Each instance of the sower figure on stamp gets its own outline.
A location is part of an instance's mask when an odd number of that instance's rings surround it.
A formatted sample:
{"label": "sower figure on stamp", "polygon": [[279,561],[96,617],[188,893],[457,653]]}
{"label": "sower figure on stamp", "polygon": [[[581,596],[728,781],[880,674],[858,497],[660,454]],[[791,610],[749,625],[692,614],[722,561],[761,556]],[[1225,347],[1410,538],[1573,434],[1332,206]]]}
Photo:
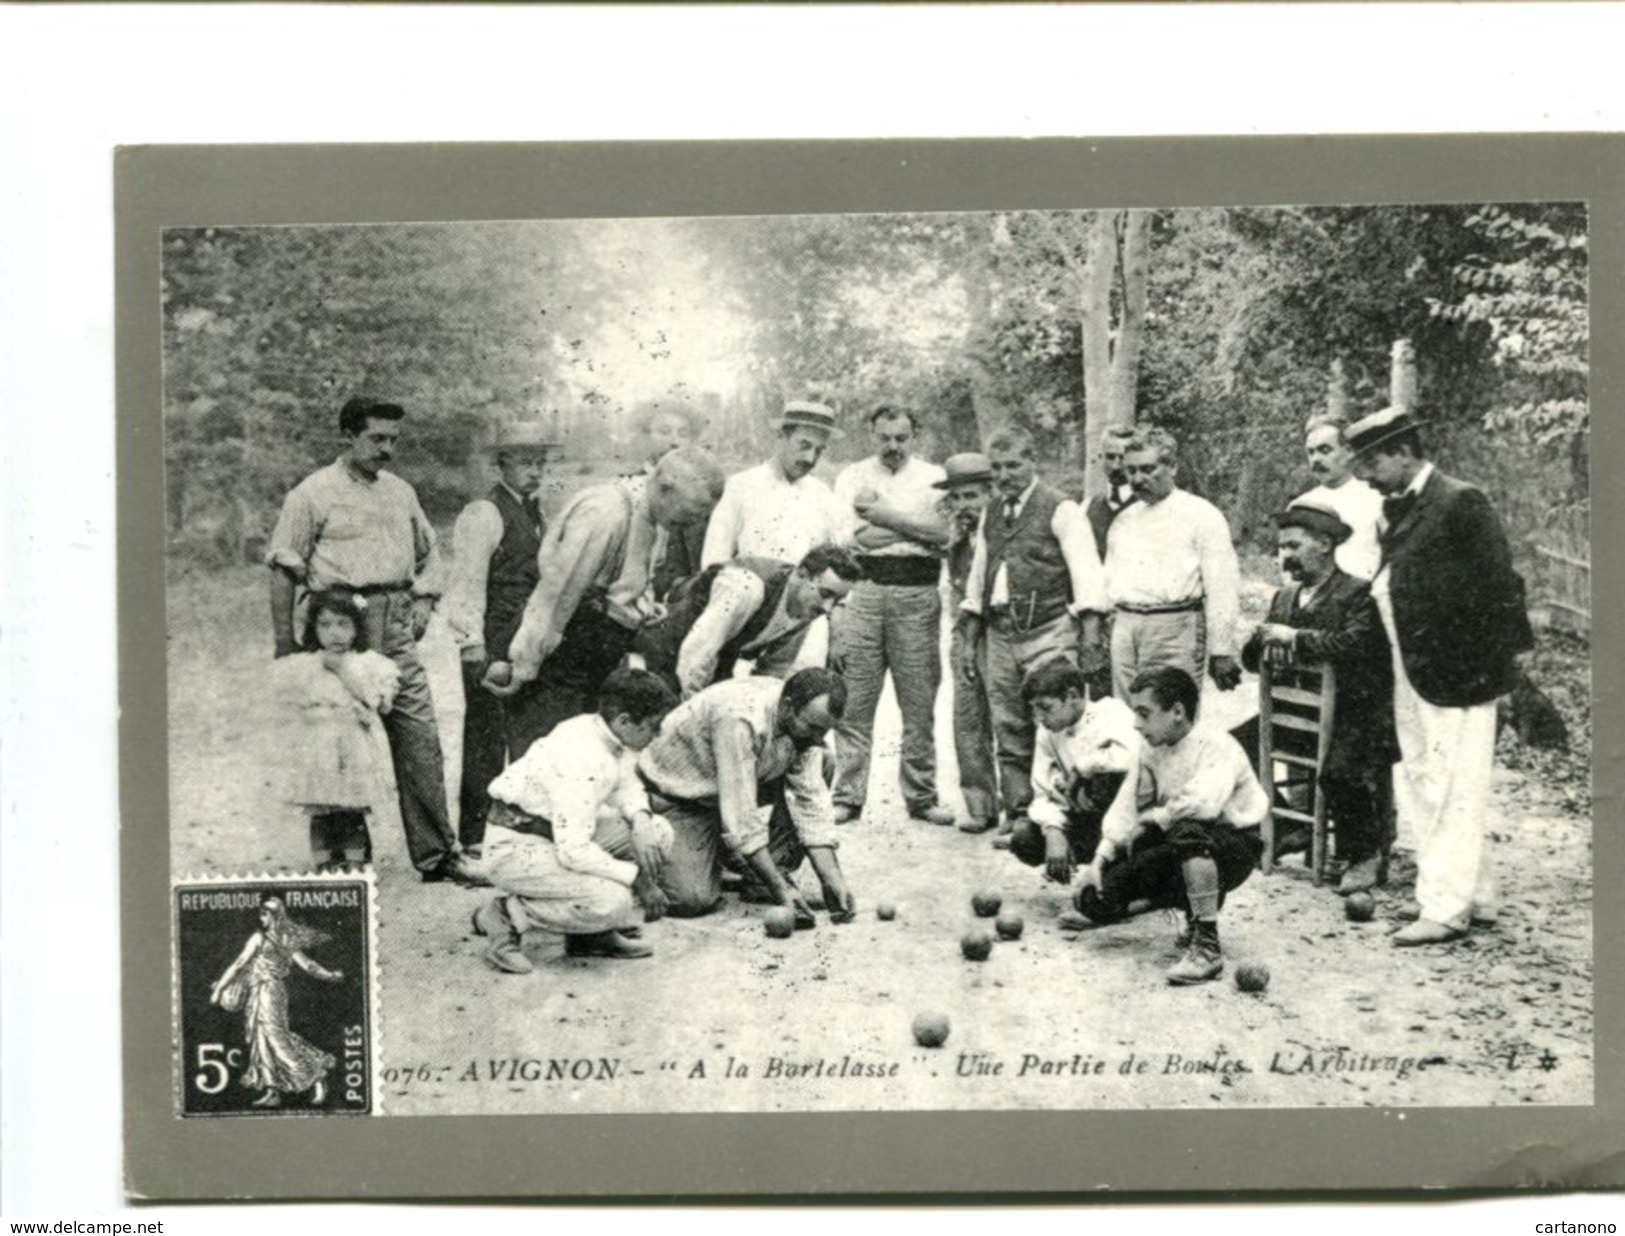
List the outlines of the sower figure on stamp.
{"label": "sower figure on stamp", "polygon": [[393,458],[405,413],[401,406],[356,396],[340,409],[339,427],[350,443],[334,463],[308,476],[287,495],[270,541],[266,560],[271,569],[270,597],[276,656],[296,653],[295,612],[299,590],[348,592],[365,598],[366,646],[392,659],[401,673],[399,691],[383,722],[389,741],[409,855],[425,881],[448,879],[473,886],[485,883],[466,863],[450,825],[441,746],[428,678],[417,652],[417,642],[427,627],[437,597],[435,536],[410,484],[383,468]]}
{"label": "sower figure on stamp", "polygon": [[1258,842],[1240,831],[1260,827],[1268,802],[1244,751],[1230,734],[1197,720],[1201,690],[1192,675],[1177,667],[1156,666],[1141,671],[1130,685],[1129,701],[1141,739],[1136,758],[1106,814],[1096,855],[1084,872],[1077,900],[1077,910],[1095,923],[1113,923],[1130,913],[1139,904],[1184,910],[1187,922],[1177,941],[1184,954],[1166,974],[1171,985],[1187,985],[1215,979],[1224,969],[1217,922],[1225,894],[1244,883],[1258,861]]}
{"label": "sower figure on stamp", "polygon": [[[736,678],[707,688],[672,712],[659,738],[640,756],[639,769],[654,805],[665,814],[673,827],[674,843],[660,878],[674,916],[696,916],[714,911],[721,901],[724,868],[743,872],[745,899],[785,906],[794,913],[797,928],[812,928],[815,917],[793,878],[804,859],[811,863],[834,922],[850,922],[856,909],[838,860],[832,800],[826,775],[826,737],[845,709],[846,691],[842,678],[825,668],[799,670],[786,682],[760,677]],[[763,806],[771,809],[765,824],[760,816]]]}
{"label": "sower figure on stamp", "polygon": [[506,765],[523,754],[538,735],[540,699],[534,684],[508,698],[499,698],[481,686],[490,663],[509,659],[509,646],[538,579],[537,560],[545,525],[537,494],[548,452],[557,445],[546,440],[538,424],[512,424],[500,428],[492,445],[499,479],[487,494],[465,506],[453,529],[453,577],[446,598],[449,624],[460,648],[465,698],[459,832],[465,854],[478,855],[483,837],[489,784]]}
{"label": "sower figure on stamp", "polygon": [[941,556],[949,538],[937,488],[945,470],[911,454],[916,418],[906,409],[882,406],[871,413],[870,424],[879,452],[844,468],[834,484],[835,499],[855,519],[851,532],[865,575],[834,622],[833,643],[849,692],[847,709],[837,729],[836,821],[844,824],[861,816],[867,794],[875,712],[889,670],[902,718],[900,773],[904,803],[912,820],[951,826],[955,814],[936,800],[934,713],[940,680]]}
{"label": "sower figure on stamp", "polygon": [[1392,670],[1388,642],[1366,582],[1341,571],[1333,555],[1352,533],[1337,510],[1302,497],[1277,514],[1279,565],[1293,582],[1273,595],[1266,620],[1251,634],[1241,653],[1245,667],[1256,671],[1267,657],[1281,685],[1299,685],[1293,667],[1331,666],[1335,674],[1336,696],[1329,753],[1318,776],[1333,826],[1338,858],[1346,865],[1336,891],[1344,895],[1369,889],[1386,880],[1391,769],[1399,754],[1393,731]]}
{"label": "sower figure on stamp", "polygon": [[539,700],[534,731],[542,737],[564,720],[590,710],[598,687],[630,649],[638,629],[660,613],[650,594],[650,575],[657,528],[680,528],[706,519],[722,489],[722,472],[709,452],[690,446],[667,452],[649,477],[623,478],[586,489],[569,502],[543,540],[538,556],[538,580],[510,646],[510,662],[493,662],[485,681],[493,693],[507,698],[533,684]]}
{"label": "sower figure on stamp", "polygon": [[796,566],[767,559],[743,558],[706,568],[700,575],[680,586],[669,599],[665,616],[641,629],[633,645],[648,669],[663,675],[685,700],[712,683],[731,678],[739,661],[750,661],[754,673],[783,679],[809,663],[804,654],[808,631],[816,620],[827,617],[843,602],[862,575],[856,558],[843,546],[823,545],[812,548]]}
{"label": "sower figure on stamp", "polygon": [[1124,700],[1138,671],[1152,665],[1178,666],[1199,683],[1207,674],[1221,690],[1231,690],[1241,682],[1241,669],[1236,660],[1236,626],[1239,615],[1239,565],[1225,516],[1211,503],[1177,487],[1177,442],[1166,430],[1141,428],[1127,444],[1124,466],[1139,501],[1120,512],[1110,527],[1105,568],[1112,607],[1111,665],[1115,693]]}
{"label": "sower figure on stamp", "polygon": [[1416,920],[1394,936],[1394,944],[1408,946],[1459,939],[1474,922],[1493,923],[1497,914],[1495,880],[1486,845],[1498,697],[1513,689],[1519,656],[1533,646],[1522,581],[1514,569],[1504,528],[1480,489],[1437,470],[1424,454],[1419,421],[1410,410],[1394,406],[1350,424],[1345,436],[1357,455],[1356,470],[1386,497],[1382,561],[1371,591],[1392,648],[1395,725],[1402,760],[1395,771],[1396,808],[1417,846]]}
{"label": "sower figure on stamp", "polygon": [[[985,649],[980,630],[956,621],[952,631],[949,657],[953,696],[953,729],[961,792],[967,812],[961,829],[978,834],[994,826],[999,814],[997,767],[991,716],[983,684],[985,673]],[[946,491],[951,537],[947,559],[952,614],[958,614],[966,596],[977,530],[992,493],[992,472],[986,455],[972,452],[953,455],[944,462],[946,477],[937,487]]]}
{"label": "sower figure on stamp", "polygon": [[636,769],[637,756],[653,739],[676,697],[655,674],[635,669],[616,669],[599,687],[597,711],[564,720],[491,783],[487,870],[499,894],[474,914],[474,933],[489,939],[484,955],[489,964],[507,973],[524,974],[535,968],[522,949],[524,931],[535,927],[565,935],[567,956],[636,959],[653,955],[637,924],[638,918],[658,919],[666,904],[657,876],[673,839],[669,825],[652,811]]}
{"label": "sower figure on stamp", "polygon": [[1043,866],[1048,879],[1069,887],[1077,867],[1091,863],[1100,840],[1105,812],[1115,799],[1139,746],[1134,717],[1128,706],[1111,695],[1090,701],[1088,676],[1064,659],[1053,659],[1036,667],[1025,679],[1022,693],[1038,725],[1032,774],[1033,796],[1026,819],[1018,823],[1010,839],[1010,852],[1027,866]]}
{"label": "sower figure on stamp", "polygon": [[959,621],[970,641],[986,640],[984,683],[994,727],[1006,832],[1023,816],[1032,797],[1030,778],[1034,745],[1033,721],[1020,693],[1023,679],[1037,664],[1057,655],[1081,664],[1086,674],[1101,675],[1106,667],[1100,620],[1107,605],[1102,569],[1083,508],[1037,479],[1032,436],[1014,428],[993,435],[987,447],[997,497],[982,517]]}

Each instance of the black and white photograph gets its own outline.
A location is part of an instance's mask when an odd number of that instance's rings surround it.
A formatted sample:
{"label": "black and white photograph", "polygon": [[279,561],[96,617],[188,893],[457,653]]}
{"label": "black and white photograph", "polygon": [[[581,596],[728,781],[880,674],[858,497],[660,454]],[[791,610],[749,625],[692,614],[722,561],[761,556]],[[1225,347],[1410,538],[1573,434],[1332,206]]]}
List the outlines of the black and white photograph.
{"label": "black and white photograph", "polygon": [[[1582,200],[1518,200],[906,212],[167,226],[160,245],[169,879],[364,880],[377,899],[374,1113],[381,1116],[1586,1107],[1594,1097],[1588,209]],[[291,1081],[254,1073],[263,1100],[319,1115],[320,1055],[285,1018],[277,1030]],[[277,989],[317,1000],[326,963],[278,926]],[[254,930],[232,920],[212,948],[230,961]]]}

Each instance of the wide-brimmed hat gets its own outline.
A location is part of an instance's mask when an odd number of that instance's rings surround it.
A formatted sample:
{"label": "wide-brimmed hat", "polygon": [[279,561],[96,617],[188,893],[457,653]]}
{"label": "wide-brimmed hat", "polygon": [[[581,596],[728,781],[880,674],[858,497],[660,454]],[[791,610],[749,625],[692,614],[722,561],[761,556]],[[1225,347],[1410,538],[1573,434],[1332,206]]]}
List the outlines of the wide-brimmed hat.
{"label": "wide-brimmed hat", "polygon": [[782,413],[774,423],[778,429],[803,428],[820,431],[833,438],[841,436],[835,422],[835,411],[830,407],[820,403],[808,401],[793,401],[785,403]]}
{"label": "wide-brimmed hat", "polygon": [[487,448],[491,453],[526,450],[544,452],[558,449],[561,443],[550,439],[540,422],[533,420],[504,422],[496,427]]}
{"label": "wide-brimmed hat", "polygon": [[991,465],[986,455],[978,452],[965,452],[950,456],[944,461],[945,479],[934,483],[934,487],[945,490],[961,485],[977,483],[988,483],[992,481]]}
{"label": "wide-brimmed hat", "polygon": [[1346,427],[1343,434],[1346,445],[1357,454],[1366,452],[1399,435],[1417,432],[1420,428],[1420,420],[1411,409],[1399,406],[1391,406],[1352,422]]}
{"label": "wide-brimmed hat", "polygon": [[1352,529],[1331,506],[1312,500],[1295,500],[1284,510],[1271,517],[1279,528],[1294,527],[1302,528],[1314,534],[1328,537],[1334,545],[1340,545],[1352,536]]}

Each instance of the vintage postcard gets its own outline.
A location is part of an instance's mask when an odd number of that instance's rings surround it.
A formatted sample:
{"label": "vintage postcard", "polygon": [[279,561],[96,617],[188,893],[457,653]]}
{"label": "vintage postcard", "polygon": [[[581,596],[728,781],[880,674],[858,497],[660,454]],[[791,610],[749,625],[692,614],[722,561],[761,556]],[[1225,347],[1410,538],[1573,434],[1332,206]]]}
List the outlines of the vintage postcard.
{"label": "vintage postcard", "polygon": [[[1171,1188],[1153,1147],[1226,1130],[1257,1151],[1247,1167],[1193,1150],[1179,1187],[1352,1189],[1577,1181],[1620,1149],[1619,990],[1595,970],[1624,854],[1593,825],[1619,743],[1593,641],[1593,532],[1617,497],[1590,487],[1609,430],[1590,411],[1619,381],[1619,143],[1560,139],[403,149],[131,149],[119,158],[126,709],[126,965],[131,1192],[152,1197],[980,1191]],[[222,1165],[260,1149],[309,1156],[299,1184]],[[931,1129],[988,1149],[922,1162],[906,1148]],[[534,1136],[572,1148],[522,1177],[501,1170]],[[362,1187],[329,1167],[347,1155],[379,1162]],[[612,1145],[649,1166],[618,1175]]]}

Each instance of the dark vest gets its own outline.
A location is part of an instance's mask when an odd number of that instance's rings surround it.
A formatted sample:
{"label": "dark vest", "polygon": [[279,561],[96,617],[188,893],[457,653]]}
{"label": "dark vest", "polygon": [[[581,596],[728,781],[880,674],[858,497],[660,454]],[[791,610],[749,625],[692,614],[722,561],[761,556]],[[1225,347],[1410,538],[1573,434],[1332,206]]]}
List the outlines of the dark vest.
{"label": "dark vest", "polygon": [[494,660],[505,660],[508,655],[510,642],[520,626],[525,607],[538,581],[538,553],[545,525],[538,506],[532,501],[521,501],[505,485],[497,484],[487,496],[496,507],[503,520],[503,535],[490,560],[487,577],[484,637],[487,655]]}
{"label": "dark vest", "polygon": [[1006,517],[1003,500],[990,507],[983,529],[987,547],[987,571],[983,582],[982,613],[989,613],[994,583],[1001,561],[1007,568],[1011,616],[1018,629],[1026,630],[1045,624],[1065,613],[1071,600],[1071,578],[1059,543],[1052,530],[1053,515],[1065,496],[1039,482],[1013,522]]}
{"label": "dark vest", "polygon": [[[742,558],[714,565],[679,585],[668,600],[667,617],[640,630],[635,647],[650,670],[669,675],[675,673],[682,643],[709,604],[712,587],[719,571],[729,567],[748,570],[764,583],[764,601],[741,630],[719,653],[716,675],[717,682],[732,676],[735,664],[766,627],[778,609],[794,567],[786,563],[761,558]],[[786,638],[796,637],[807,623],[787,631]],[[758,654],[766,649],[752,649]]]}

